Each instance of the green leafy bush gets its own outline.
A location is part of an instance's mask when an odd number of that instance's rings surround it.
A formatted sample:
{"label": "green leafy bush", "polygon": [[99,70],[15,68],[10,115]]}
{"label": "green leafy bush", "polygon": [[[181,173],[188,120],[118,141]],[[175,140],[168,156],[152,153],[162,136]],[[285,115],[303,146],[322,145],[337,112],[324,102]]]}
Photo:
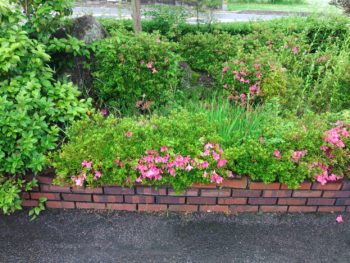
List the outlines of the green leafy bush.
{"label": "green leafy bush", "polygon": [[193,69],[210,73],[210,74],[214,74],[221,70],[222,64],[230,58],[235,56],[237,52],[237,38],[233,37],[227,33],[216,33],[212,34],[206,33],[202,34],[198,33],[199,34],[187,34],[179,41],[181,54]]}
{"label": "green leafy bush", "polygon": [[[96,114],[92,120],[86,120],[75,123],[68,133],[69,143],[65,145],[55,158],[53,164],[56,169],[58,182],[67,181],[72,183],[72,175],[81,176],[87,172],[82,167],[82,162],[86,160],[92,163],[95,171],[99,171],[102,175],[99,180],[87,179],[88,185],[107,184],[122,184],[133,183],[139,176],[135,168],[146,151],[159,151],[165,145],[169,150],[169,154],[174,157],[178,154],[184,157],[189,156],[193,159],[199,158],[204,146],[207,142],[220,143],[220,139],[213,126],[203,114],[192,114],[186,111],[174,112],[166,117],[153,115],[149,120],[143,117],[137,118],[127,118],[117,119],[111,116],[106,119]],[[184,173],[180,176],[175,178],[165,176],[162,180],[148,181],[148,184],[171,184],[178,189],[183,188],[197,181],[207,181],[211,178],[202,178],[203,171],[193,169],[190,173]]]}
{"label": "green leafy bush", "polygon": [[93,74],[95,79],[94,84],[101,104],[105,104],[108,108],[116,108],[123,112],[132,111],[138,101],[146,100],[156,106],[161,105],[172,99],[178,84],[181,71],[178,65],[181,57],[174,52],[176,45],[167,41],[156,34],[141,34],[134,36],[122,35],[106,39],[96,43],[95,48],[96,65]]}
{"label": "green leafy bush", "polygon": [[[35,173],[41,171],[46,163],[46,155],[48,151],[56,148],[61,129],[63,129],[73,121],[86,115],[88,104],[83,100],[78,100],[79,92],[71,83],[54,82],[53,77],[53,71],[46,65],[50,58],[44,51],[44,47],[35,40],[29,39],[28,34],[18,25],[22,18],[18,11],[5,2],[1,2],[0,29],[0,175],[23,175],[27,172],[31,171]],[[14,181],[2,185],[15,185]]]}

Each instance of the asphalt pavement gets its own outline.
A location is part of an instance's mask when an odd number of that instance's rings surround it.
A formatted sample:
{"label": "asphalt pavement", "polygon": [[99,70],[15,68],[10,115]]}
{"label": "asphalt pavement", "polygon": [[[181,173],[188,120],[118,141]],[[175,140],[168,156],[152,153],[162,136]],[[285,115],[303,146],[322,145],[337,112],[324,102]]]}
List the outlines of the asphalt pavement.
{"label": "asphalt pavement", "polygon": [[140,262],[198,262],[202,263],[211,262],[267,262],[271,263],[318,262],[350,262],[350,214],[343,214],[344,222],[339,224],[335,220],[338,214],[241,214],[237,216],[218,214],[158,214],[84,211],[80,210],[65,211],[61,210],[49,210],[42,213],[37,220],[30,222],[26,211],[20,212],[10,216],[0,216],[0,262],[8,263],[33,262],[37,263],[64,262],[125,262],[129,263]]}

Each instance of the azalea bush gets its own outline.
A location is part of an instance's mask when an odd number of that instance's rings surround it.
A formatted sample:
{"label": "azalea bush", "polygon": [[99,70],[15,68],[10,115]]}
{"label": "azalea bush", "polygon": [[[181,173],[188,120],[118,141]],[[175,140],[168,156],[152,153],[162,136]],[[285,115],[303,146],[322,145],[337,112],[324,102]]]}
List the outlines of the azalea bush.
{"label": "azalea bush", "polygon": [[[57,182],[69,182],[78,185],[120,184],[144,183],[149,184],[171,184],[177,189],[183,188],[195,182],[209,182],[212,176],[216,177],[215,173],[222,177],[226,176],[226,172],[222,168],[226,165],[225,154],[220,146],[221,139],[217,134],[214,127],[203,114],[192,114],[184,110],[177,113],[173,112],[167,117],[155,115],[148,119],[144,117],[132,118],[116,118],[110,115],[106,119],[100,114],[96,115],[91,119],[75,123],[68,133],[69,143],[63,146],[59,154],[53,157],[53,164],[57,172]],[[205,171],[209,176],[202,177]]]}
{"label": "azalea bush", "polygon": [[172,99],[177,88],[181,71],[178,65],[180,60],[180,56],[174,52],[176,45],[168,41],[157,34],[140,34],[136,36],[128,35],[120,35],[106,39],[95,44],[95,53],[96,61],[93,74],[95,79],[94,83],[99,99],[100,104],[112,109],[114,108],[123,112],[127,112],[138,107],[142,101],[148,101],[148,108],[152,106],[161,105]]}

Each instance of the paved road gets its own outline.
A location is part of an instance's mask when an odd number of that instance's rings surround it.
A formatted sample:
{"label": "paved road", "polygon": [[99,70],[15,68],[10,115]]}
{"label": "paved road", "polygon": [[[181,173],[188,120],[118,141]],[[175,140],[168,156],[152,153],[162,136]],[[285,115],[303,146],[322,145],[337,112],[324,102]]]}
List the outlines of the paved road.
{"label": "paved road", "polygon": [[[80,16],[86,14],[92,14],[97,17],[111,17],[116,18],[131,19],[131,13],[129,9],[125,8],[119,9],[115,7],[105,6],[76,6],[73,11],[73,16]],[[289,15],[286,13],[281,13],[281,12],[274,14],[260,14],[252,12],[243,13],[239,12],[218,11],[214,13],[214,17],[217,22],[235,22],[239,21],[262,20],[267,20],[284,17]],[[188,23],[194,23],[197,19],[193,17],[188,19]]]}
{"label": "paved road", "polygon": [[33,262],[37,263],[66,262],[125,262],[130,263],[137,262],[194,262],[198,263],[233,262],[267,262],[271,263],[320,262],[335,262],[346,263],[350,261],[350,214],[344,215],[344,223],[340,224],[335,222],[336,214],[318,215],[313,214],[281,215],[265,214],[261,215],[251,214],[242,214],[238,216],[231,216],[211,214],[180,215],[176,214],[166,215],[131,213],[50,210],[43,213],[37,220],[30,222],[25,212],[21,212],[9,217],[0,216],[0,262],[8,263]]}

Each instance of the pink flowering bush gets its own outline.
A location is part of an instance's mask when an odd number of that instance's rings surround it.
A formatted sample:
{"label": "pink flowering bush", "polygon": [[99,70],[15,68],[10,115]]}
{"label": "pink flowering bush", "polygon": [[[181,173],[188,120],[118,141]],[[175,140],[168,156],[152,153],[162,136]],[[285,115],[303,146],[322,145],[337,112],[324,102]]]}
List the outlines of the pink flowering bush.
{"label": "pink flowering bush", "polygon": [[156,34],[124,35],[120,34],[116,37],[111,37],[103,40],[95,44],[95,57],[96,57],[93,74],[94,78],[94,87],[97,92],[99,103],[104,105],[109,108],[114,108],[125,113],[136,111],[138,108],[134,107],[137,101],[150,101],[155,106],[161,105],[172,99],[178,84],[181,73],[178,65],[180,58],[175,52],[176,44],[170,42]]}
{"label": "pink flowering bush", "polygon": [[135,182],[158,185],[166,183],[171,184],[178,189],[182,188],[195,182],[215,182],[220,183],[221,179],[227,175],[226,169],[228,162],[222,149],[219,145],[221,141],[214,127],[203,114],[192,114],[186,111],[172,112],[168,117],[152,116],[149,120],[143,117],[135,118],[125,118],[117,119],[110,115],[106,118],[99,114],[94,115],[92,119],[78,122],[68,131],[69,143],[64,145],[61,150],[54,158],[52,162],[57,174],[56,183],[68,181],[78,186],[105,184],[130,184]]}

